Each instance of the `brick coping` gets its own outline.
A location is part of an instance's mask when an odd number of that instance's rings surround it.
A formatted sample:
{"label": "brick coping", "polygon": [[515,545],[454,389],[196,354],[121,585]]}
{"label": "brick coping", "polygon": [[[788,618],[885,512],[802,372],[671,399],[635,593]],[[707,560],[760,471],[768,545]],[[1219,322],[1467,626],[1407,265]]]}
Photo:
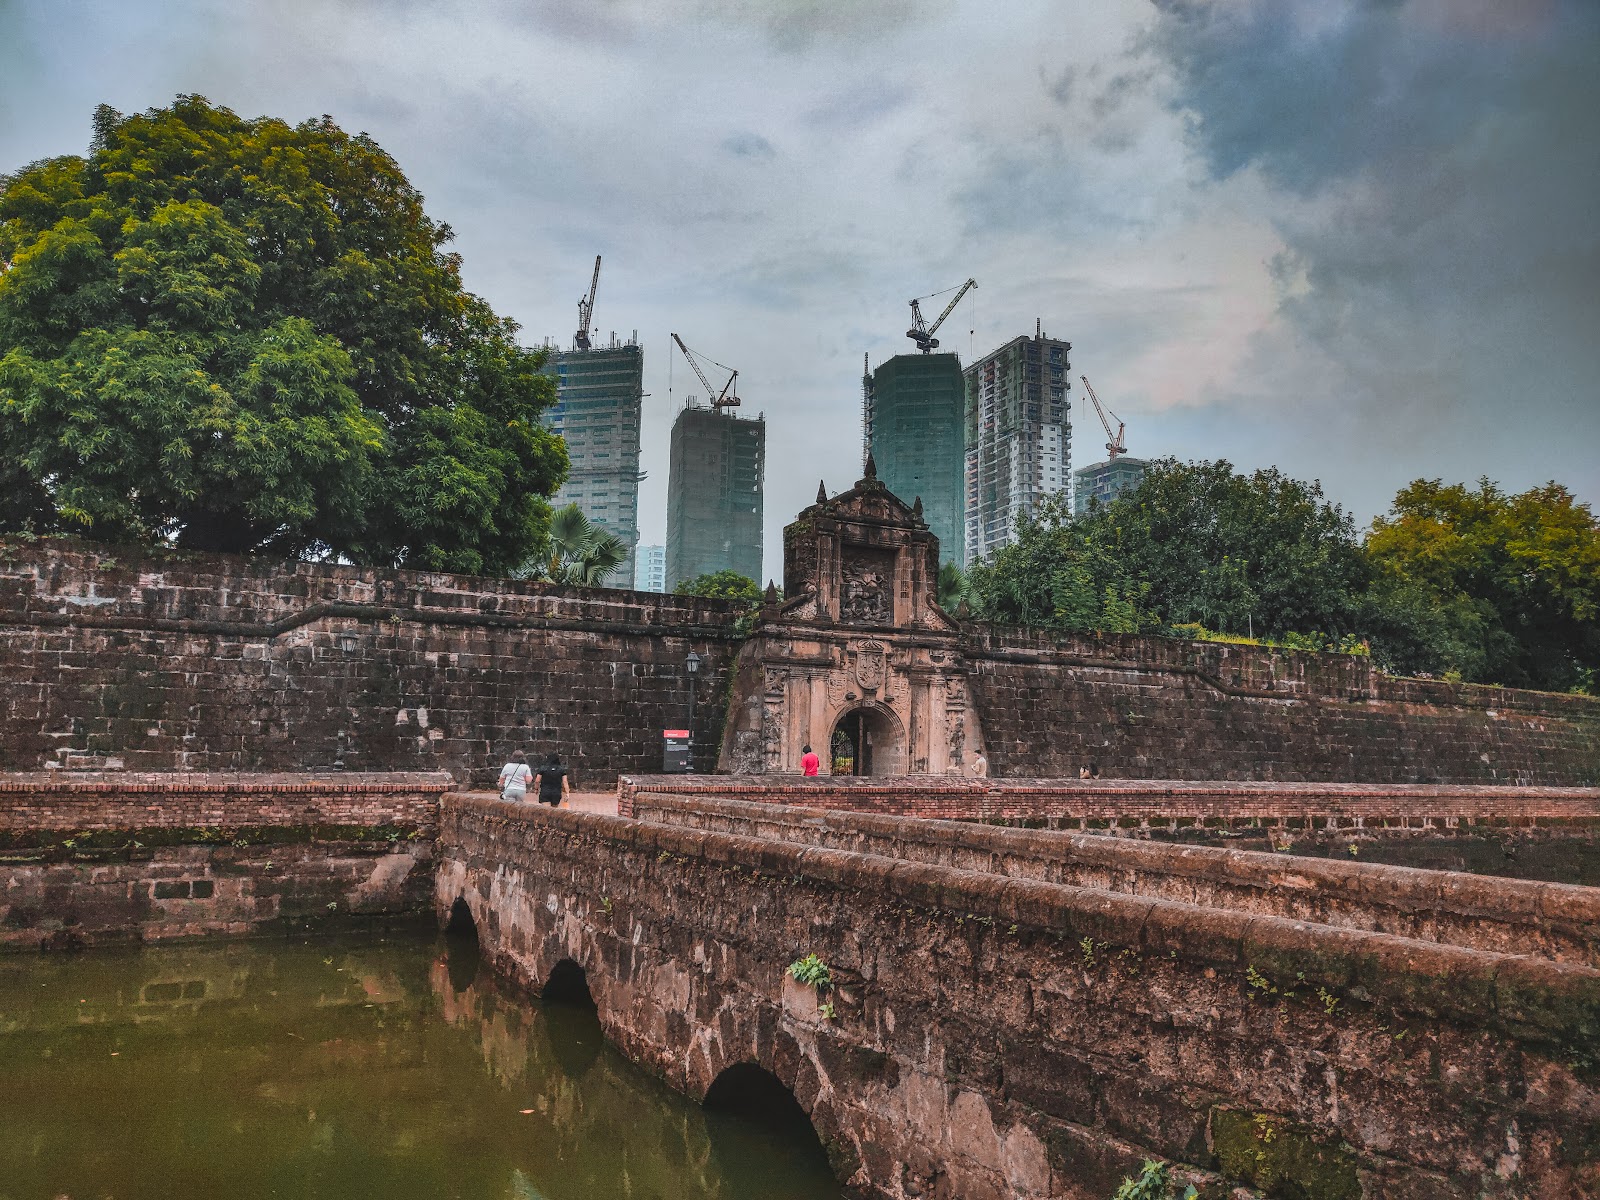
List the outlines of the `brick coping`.
{"label": "brick coping", "polygon": [[0,773],[0,793],[47,794],[90,794],[208,793],[224,794],[371,793],[448,792],[456,786],[449,772],[328,772],[89,772],[49,771]]}
{"label": "brick coping", "polygon": [[1255,799],[1277,797],[1422,798],[1501,798],[1588,801],[1600,805],[1600,787],[1564,787],[1545,785],[1448,784],[1385,784],[1249,780],[1098,779],[1090,780],[1015,777],[974,779],[931,776],[862,777],[850,776],[805,777],[785,774],[761,776],[717,775],[625,775],[619,778],[618,788],[637,792],[689,794],[733,794],[783,791],[799,797],[807,791],[910,792],[921,794],[1000,796],[1018,793],[1046,793],[1054,797],[1101,798],[1120,795],[1153,796],[1223,796]]}

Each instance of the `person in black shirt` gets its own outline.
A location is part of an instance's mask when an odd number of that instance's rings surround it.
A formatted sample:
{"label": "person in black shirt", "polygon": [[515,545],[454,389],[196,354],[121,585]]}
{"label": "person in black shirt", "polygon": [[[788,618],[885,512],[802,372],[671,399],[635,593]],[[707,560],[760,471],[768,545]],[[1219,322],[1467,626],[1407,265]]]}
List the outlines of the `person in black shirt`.
{"label": "person in black shirt", "polygon": [[546,761],[538,770],[535,779],[539,802],[558,807],[562,799],[570,793],[570,780],[567,769],[560,764],[559,756],[553,752],[547,755]]}

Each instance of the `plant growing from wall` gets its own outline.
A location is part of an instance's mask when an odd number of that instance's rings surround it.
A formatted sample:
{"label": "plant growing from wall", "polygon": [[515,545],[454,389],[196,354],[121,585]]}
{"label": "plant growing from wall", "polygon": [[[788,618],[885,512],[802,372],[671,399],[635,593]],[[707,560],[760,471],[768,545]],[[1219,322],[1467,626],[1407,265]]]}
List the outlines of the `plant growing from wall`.
{"label": "plant growing from wall", "polygon": [[1137,1177],[1125,1177],[1113,1196],[1111,1200],[1194,1200],[1199,1194],[1193,1185],[1186,1186],[1181,1194],[1177,1192],[1176,1185],[1172,1182],[1167,1164],[1153,1160],[1145,1160]]}
{"label": "plant growing from wall", "polygon": [[791,963],[787,969],[787,974],[799,983],[816,987],[820,993],[827,990],[832,986],[831,971],[825,962],[814,953],[809,953],[805,956]]}
{"label": "plant growing from wall", "polygon": [[833,985],[831,970],[821,958],[812,952],[802,958],[792,962],[786,970],[787,975],[801,985],[814,987],[818,1002],[817,1013],[823,1021],[833,1021],[836,1017],[836,1008],[829,995]]}

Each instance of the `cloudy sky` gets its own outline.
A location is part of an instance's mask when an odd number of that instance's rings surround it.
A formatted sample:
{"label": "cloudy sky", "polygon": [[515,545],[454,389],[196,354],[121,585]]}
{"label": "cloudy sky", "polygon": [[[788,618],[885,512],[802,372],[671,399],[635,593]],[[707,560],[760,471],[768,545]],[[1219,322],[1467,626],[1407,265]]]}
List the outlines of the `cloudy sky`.
{"label": "cloudy sky", "polygon": [[[860,364],[907,350],[908,301],[975,276],[980,285],[940,332],[965,361],[1035,326],[1074,342],[1074,367],[1126,421],[1131,453],[1230,460],[1316,478],[1364,524],[1412,477],[1493,478],[1517,490],[1554,478],[1600,505],[1600,5],[1591,0],[1157,0],[770,0],[0,0],[0,170],[86,147],[97,102],[134,112],[196,91],[245,115],[318,116],[373,134],[456,231],[469,286],[522,324],[526,341],[570,340],[595,253],[605,257],[595,324],[646,344],[644,540],[662,539],[669,406],[699,388],[668,354],[670,332],[739,372],[747,408],[769,419],[768,574],[779,574],[778,532],[824,479],[836,490],[858,475]],[[1075,405],[1075,465],[1095,460],[1104,435]]]}

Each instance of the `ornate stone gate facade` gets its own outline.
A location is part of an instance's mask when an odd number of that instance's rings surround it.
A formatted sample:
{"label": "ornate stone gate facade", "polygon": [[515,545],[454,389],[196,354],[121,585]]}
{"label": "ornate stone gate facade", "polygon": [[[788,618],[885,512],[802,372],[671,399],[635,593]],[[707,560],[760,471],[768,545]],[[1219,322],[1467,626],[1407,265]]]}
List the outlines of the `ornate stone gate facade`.
{"label": "ornate stone gate facade", "polygon": [[818,500],[785,529],[784,597],[770,591],[755,633],[739,653],[719,769],[737,773],[799,773],[803,746],[810,744],[828,766],[834,734],[844,728],[854,740],[853,769],[874,775],[945,774],[962,771],[982,746],[982,731],[969,689],[956,622],[937,606],[938,541],[922,519],[920,499],[909,508],[879,480],[869,456],[865,478],[831,500],[819,485]]}

